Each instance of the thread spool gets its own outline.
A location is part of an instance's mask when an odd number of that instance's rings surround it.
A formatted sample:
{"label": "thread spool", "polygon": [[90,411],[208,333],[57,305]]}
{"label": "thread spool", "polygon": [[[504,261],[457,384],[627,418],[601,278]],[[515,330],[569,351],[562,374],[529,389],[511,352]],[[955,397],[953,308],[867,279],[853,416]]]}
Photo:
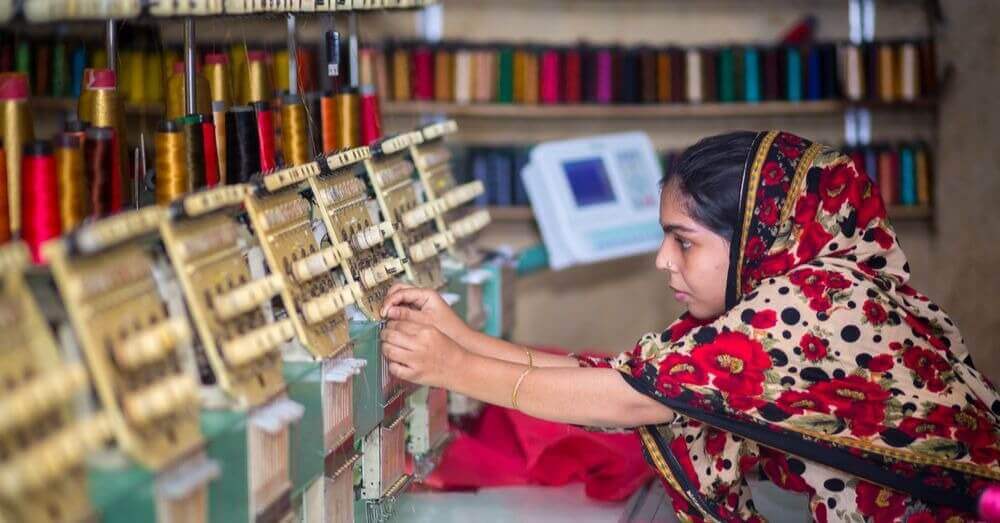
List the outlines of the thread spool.
{"label": "thread spool", "polygon": [[[577,104],[581,103],[583,99],[582,78],[582,59],[581,52],[576,49],[567,49],[563,56],[563,75],[564,83],[563,100],[568,104]],[[653,64],[655,75],[655,60]]]}
{"label": "thread spool", "polygon": [[226,112],[226,104],[222,101],[216,101],[212,103],[212,118],[215,137],[215,143],[217,162],[218,184],[227,184],[227,135]]}
{"label": "thread spool", "polygon": [[162,122],[154,137],[155,153],[155,195],[156,203],[160,205],[166,205],[185,193],[189,185],[185,156],[185,142],[184,137],[176,123],[170,120]]}
{"label": "thread spool", "polygon": [[759,51],[755,48],[747,47],[744,52],[744,90],[745,100],[749,103],[758,103],[761,99],[761,68]]}
{"label": "thread spool", "polygon": [[313,50],[303,47],[298,47],[296,54],[296,62],[297,66],[296,71],[296,76],[299,92],[305,93],[315,91],[317,84],[315,72],[316,70],[316,58]]}
{"label": "thread spool", "polygon": [[7,192],[11,231],[16,234],[20,229],[22,213],[21,206],[22,152],[26,144],[34,139],[34,132],[28,102],[29,85],[27,76],[22,73],[5,73],[0,75],[0,120],[3,126],[2,135],[6,149]]}
{"label": "thread spool", "polygon": [[792,46],[785,49],[786,57],[785,97],[787,101],[796,102],[801,101],[803,97],[802,74],[802,63],[800,51],[797,47]]}
{"label": "thread spool", "polygon": [[[168,83],[168,89],[166,95],[166,110],[165,117],[169,120],[178,119],[187,114],[185,102],[186,96],[185,67],[184,62],[176,62],[174,66],[174,71]],[[211,90],[209,82],[201,72],[201,68],[197,67],[195,80],[196,86],[196,110],[198,114],[209,114],[211,110]]]}
{"label": "thread spool", "polygon": [[200,114],[183,116],[179,121],[180,131],[184,139],[184,147],[185,165],[188,176],[188,184],[185,192],[191,192],[206,186],[204,131],[203,127],[204,119]]}
{"label": "thread spool", "polygon": [[232,102],[233,98],[229,72],[229,58],[223,53],[210,53],[205,55],[204,75],[208,84],[211,102],[221,102],[224,104],[223,111]]}
{"label": "thread spool", "polygon": [[265,171],[271,170],[277,167],[276,159],[275,138],[275,130],[273,114],[272,110],[267,102],[259,101],[252,104],[255,115],[259,148],[259,152],[260,170]]}
{"label": "thread spool", "polygon": [[219,159],[218,149],[216,141],[216,131],[214,122],[212,117],[202,116],[201,120],[202,138],[203,149],[204,181],[206,187],[214,187],[219,184],[220,180]]}
{"label": "thread spool", "polygon": [[109,212],[116,212],[122,208],[124,197],[124,182],[123,167],[126,163],[126,156],[124,144],[122,107],[117,91],[117,77],[114,71],[107,69],[94,69],[86,90],[92,94],[92,112],[90,121],[96,127],[105,127],[113,129],[112,140],[112,146],[115,153],[112,157],[111,185],[111,196]]}
{"label": "thread spool", "polygon": [[718,82],[717,59],[717,53],[711,49],[706,48],[701,50],[702,81],[703,101],[708,102],[714,102],[718,101]]}
{"label": "thread spool", "polygon": [[879,98],[884,102],[893,102],[897,100],[897,88],[895,50],[891,44],[886,43],[878,46]]}
{"label": "thread spool", "polygon": [[90,214],[89,203],[89,197],[84,172],[84,156],[83,145],[79,137],[74,133],[63,133],[55,138],[55,159],[58,187],[59,212],[61,219],[61,229],[68,231],[74,229]]}
{"label": "thread spool", "polygon": [[23,227],[21,235],[27,245],[35,263],[41,263],[41,246],[45,241],[59,236],[61,232],[61,221],[58,200],[58,181],[56,175],[56,168],[51,146],[47,142],[36,141],[25,145],[23,153],[23,166],[22,170],[24,186],[23,214],[22,219]]}
{"label": "thread spool", "polygon": [[657,79],[656,68],[656,54],[654,50],[645,48],[640,50],[639,54],[641,77],[641,102],[646,103],[656,103],[656,83]]}
{"label": "thread spool", "polygon": [[539,98],[542,104],[552,105],[560,103],[562,99],[561,92],[563,88],[562,75],[562,65],[559,50],[555,49],[547,49],[541,52],[539,80]]}
{"label": "thread spool", "polygon": [[887,149],[882,151],[878,155],[878,182],[881,194],[885,203],[890,205],[898,203],[898,182],[899,178],[898,167],[896,160],[896,156],[893,151]]}
{"label": "thread spool", "polygon": [[273,90],[271,81],[268,74],[267,59],[267,54],[262,51],[250,51],[246,53],[247,65],[247,89],[245,103],[263,102],[271,100],[273,96]]}
{"label": "thread spool", "polygon": [[781,96],[781,74],[780,70],[781,54],[780,49],[773,47],[764,50],[763,59],[763,99],[770,101],[780,100]]}
{"label": "thread spool", "polygon": [[7,168],[6,153],[4,148],[2,139],[0,139],[0,244],[5,243],[10,240],[11,234],[11,221],[9,205]]}
{"label": "thread spool", "polygon": [[283,99],[281,110],[282,130],[281,141],[284,164],[288,166],[301,165],[310,161],[311,156],[309,148],[309,140],[305,107],[299,97],[295,95],[287,95]]}
{"label": "thread spool", "polygon": [[371,86],[367,86],[361,88],[360,101],[360,111],[361,123],[360,127],[361,137],[361,143],[365,145],[370,145],[378,141],[382,135],[380,114],[377,94]]}
{"label": "thread spool", "polygon": [[900,203],[904,205],[916,205],[918,201],[917,175],[913,147],[906,145],[899,147],[899,171],[900,175],[899,190],[899,194]]}
{"label": "thread spool", "polygon": [[669,51],[665,50],[661,50],[656,53],[657,94],[656,97],[658,103],[668,103],[672,101],[671,90],[671,57]]}
{"label": "thread spool", "polygon": [[864,81],[864,71],[861,50],[860,46],[848,45],[842,49],[842,55],[844,74],[843,91],[847,99],[853,101],[861,101],[864,97],[865,86]]}
{"label": "thread spool", "polygon": [[361,139],[360,126],[360,102],[358,93],[350,89],[344,89],[336,98],[338,131],[337,129],[338,149],[357,147],[360,143]]}
{"label": "thread spool", "polygon": [[442,45],[438,47],[434,53],[434,99],[439,102],[450,102],[454,100],[453,85],[454,87],[454,72],[453,55],[450,48]]}
{"label": "thread spool", "polygon": [[86,132],[84,151],[85,172],[87,177],[91,216],[99,218],[110,215],[114,208],[114,197],[112,184],[114,157],[114,129],[110,127],[89,127]]}
{"label": "thread spool", "polygon": [[921,96],[929,98],[934,97],[937,93],[937,73],[936,58],[934,44],[933,40],[925,40],[919,43],[918,49]]}
{"label": "thread spool", "polygon": [[393,48],[392,55],[392,100],[405,102],[411,100],[411,83],[410,56],[408,51],[404,47]]}
{"label": "thread spool", "polygon": [[732,48],[722,48],[718,54],[718,68],[717,70],[719,82],[719,102],[730,103],[736,101],[735,78],[735,62]]}
{"label": "thread spool", "polygon": [[431,49],[425,46],[419,46],[414,49],[411,56],[412,66],[412,99],[422,101],[429,101],[434,99],[434,55]]}
{"label": "thread spool", "polygon": [[633,49],[628,49],[620,53],[618,73],[618,97],[615,99],[621,103],[630,104],[637,104],[641,102],[641,94],[642,82],[639,51]]}
{"label": "thread spool", "polygon": [[865,58],[865,74],[866,98],[873,101],[879,100],[881,91],[879,73],[879,45],[872,43],[867,43],[863,47]]}
{"label": "thread spool", "polygon": [[275,91],[279,93],[287,93],[290,91],[289,86],[289,54],[287,50],[281,50],[273,53],[273,83]]}
{"label": "thread spool", "polygon": [[683,103],[686,98],[686,62],[684,50],[675,48],[670,50],[671,56],[671,82],[672,86],[671,90],[672,102],[677,103]]}
{"label": "thread spool", "polygon": [[69,94],[73,97],[80,98],[84,82],[83,78],[86,67],[86,52],[84,46],[75,46],[72,52],[70,60],[70,65]]}
{"label": "thread spool", "polygon": [[145,92],[144,101],[148,103],[161,103],[164,99],[164,92],[165,78],[163,74],[162,59],[161,55],[158,53],[148,52],[143,62],[144,90]]}
{"label": "thread spool", "polygon": [[919,64],[918,53],[916,45],[912,42],[902,43],[900,50],[900,69],[900,98],[904,101],[913,102],[919,97]]}
{"label": "thread spool", "polygon": [[472,51],[466,48],[455,50],[454,59],[454,83],[453,87],[454,101],[459,104],[467,104],[471,102],[473,98],[473,88],[475,81],[474,76],[476,72],[474,65],[474,56]]}
{"label": "thread spool", "polygon": [[704,101],[703,84],[702,56],[699,50],[695,49],[689,49],[686,53],[686,80],[687,101],[690,103],[700,103]]}
{"label": "thread spool", "polygon": [[375,50],[369,47],[366,47],[359,50],[359,55],[358,59],[359,65],[359,85],[370,85],[374,86],[376,81],[375,76],[375,66],[374,62]]}
{"label": "thread spool", "polygon": [[5,41],[0,43],[0,71],[10,71],[14,69],[14,43],[9,39],[5,39]]}
{"label": "thread spool", "polygon": [[335,96],[324,95],[320,100],[322,147],[323,153],[329,153],[337,149],[339,141],[337,133],[339,128],[338,113]]}
{"label": "thread spool", "polygon": [[521,55],[522,61],[521,69],[522,79],[521,94],[522,92],[522,103],[531,105],[539,103],[539,56],[537,50],[531,48],[523,51]]}
{"label": "thread spool", "polygon": [[497,55],[497,79],[496,100],[500,103],[509,103],[513,102],[514,82],[514,53],[512,49],[505,47],[500,49]]}
{"label": "thread spool", "polygon": [[322,94],[316,92],[306,93],[303,97],[303,104],[305,109],[310,151],[312,155],[320,154],[324,151],[323,146],[321,112],[322,112],[321,103]]}
{"label": "thread spool", "polygon": [[609,49],[598,49],[596,53],[595,85],[594,89],[595,97],[595,102],[603,104],[610,104],[613,100],[613,64],[612,51]]}
{"label": "thread spool", "polygon": [[32,71],[31,62],[31,44],[29,41],[22,39],[16,43],[14,72],[20,73],[26,75],[30,80]]}
{"label": "thread spool", "polygon": [[[148,102],[146,83],[146,53],[139,50],[133,50],[122,54],[122,68],[124,76],[122,80],[122,85],[126,88],[124,94],[126,99],[133,104],[140,104]],[[155,82],[155,77],[150,80]]]}
{"label": "thread spool", "polygon": [[822,60],[820,48],[814,45],[808,49],[806,64],[806,99],[814,101],[823,98],[823,81]]}
{"label": "thread spool", "polygon": [[915,164],[917,195],[917,200],[920,205],[929,205],[931,201],[931,187],[930,168],[928,151],[926,145],[922,144],[915,149]]}
{"label": "thread spool", "polygon": [[226,114],[226,179],[228,183],[247,183],[254,174],[260,171],[260,151],[256,115],[252,107],[246,106],[236,106],[228,110]]}
{"label": "thread spool", "polygon": [[388,66],[385,53],[379,50],[373,49],[374,82],[375,92],[380,100],[388,99],[390,87],[389,79]]}
{"label": "thread spool", "polygon": [[822,79],[823,87],[822,95],[824,99],[836,99],[841,97],[839,90],[838,77],[837,51],[836,46],[829,44],[820,45]]}
{"label": "thread spool", "polygon": [[70,67],[68,54],[66,45],[63,41],[58,41],[53,45],[52,52],[51,83],[49,94],[54,97],[64,97],[68,95],[69,89]]}

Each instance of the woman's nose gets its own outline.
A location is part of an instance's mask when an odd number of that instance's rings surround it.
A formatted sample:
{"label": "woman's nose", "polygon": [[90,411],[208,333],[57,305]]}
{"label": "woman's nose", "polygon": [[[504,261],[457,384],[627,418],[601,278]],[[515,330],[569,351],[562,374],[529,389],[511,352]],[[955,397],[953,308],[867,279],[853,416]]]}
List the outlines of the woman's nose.
{"label": "woman's nose", "polygon": [[671,257],[672,253],[670,251],[667,239],[665,238],[656,254],[655,263],[656,268],[661,271],[668,272],[672,269]]}

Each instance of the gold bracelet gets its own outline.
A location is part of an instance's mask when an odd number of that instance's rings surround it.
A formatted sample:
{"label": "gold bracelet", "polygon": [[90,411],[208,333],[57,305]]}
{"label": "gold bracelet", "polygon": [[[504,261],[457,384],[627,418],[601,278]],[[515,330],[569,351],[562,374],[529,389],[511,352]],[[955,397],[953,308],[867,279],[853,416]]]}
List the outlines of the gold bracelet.
{"label": "gold bracelet", "polygon": [[528,367],[534,367],[533,362],[533,356],[531,350],[527,348],[525,348],[525,352],[527,356],[528,364],[527,362]]}
{"label": "gold bracelet", "polygon": [[512,396],[512,408],[518,410],[517,402],[517,398],[520,386],[526,377],[534,368],[529,366],[522,373],[519,377],[513,389]]}

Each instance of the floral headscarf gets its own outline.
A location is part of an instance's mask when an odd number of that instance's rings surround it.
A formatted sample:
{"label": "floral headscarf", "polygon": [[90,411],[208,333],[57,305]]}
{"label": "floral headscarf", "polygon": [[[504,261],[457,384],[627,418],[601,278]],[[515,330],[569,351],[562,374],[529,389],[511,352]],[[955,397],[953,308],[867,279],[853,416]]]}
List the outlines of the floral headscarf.
{"label": "floral headscarf", "polygon": [[[787,133],[773,131],[757,135],[743,176],[741,219],[731,249],[726,312],[714,321],[700,322],[686,315],[661,333],[645,335],[636,347],[611,362],[634,388],[672,408],[679,416],[672,424],[695,421],[762,446],[812,461],[936,506],[969,510],[978,491],[988,482],[1000,479],[998,433],[1000,398],[986,379],[974,369],[956,326],[939,307],[907,285],[910,270],[887,220],[884,205],[877,189],[846,155]],[[689,445],[671,440],[670,425],[639,429],[649,458],[669,483],[698,505],[698,480],[684,464]]]}

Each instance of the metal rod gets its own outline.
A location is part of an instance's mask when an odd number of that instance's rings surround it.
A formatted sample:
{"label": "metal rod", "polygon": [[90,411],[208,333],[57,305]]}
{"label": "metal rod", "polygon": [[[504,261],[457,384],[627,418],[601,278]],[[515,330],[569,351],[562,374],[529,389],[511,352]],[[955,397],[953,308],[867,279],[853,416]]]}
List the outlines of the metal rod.
{"label": "metal rod", "polygon": [[110,18],[106,23],[106,50],[108,66],[112,71],[117,71],[117,33],[116,20]]}
{"label": "metal rod", "polygon": [[293,95],[298,94],[297,75],[297,52],[296,29],[296,16],[292,13],[287,13],[287,45],[289,56],[289,68],[288,72],[289,82],[289,93]]}
{"label": "metal rod", "polygon": [[195,29],[193,17],[186,17],[184,24],[184,54],[185,76],[185,102],[186,114],[195,114],[196,110],[196,62],[195,47],[194,43],[195,39]]}
{"label": "metal rod", "polygon": [[358,30],[357,15],[355,11],[351,11],[348,16],[349,48],[350,87],[356,89],[359,85],[359,70],[358,72],[359,57]]}

